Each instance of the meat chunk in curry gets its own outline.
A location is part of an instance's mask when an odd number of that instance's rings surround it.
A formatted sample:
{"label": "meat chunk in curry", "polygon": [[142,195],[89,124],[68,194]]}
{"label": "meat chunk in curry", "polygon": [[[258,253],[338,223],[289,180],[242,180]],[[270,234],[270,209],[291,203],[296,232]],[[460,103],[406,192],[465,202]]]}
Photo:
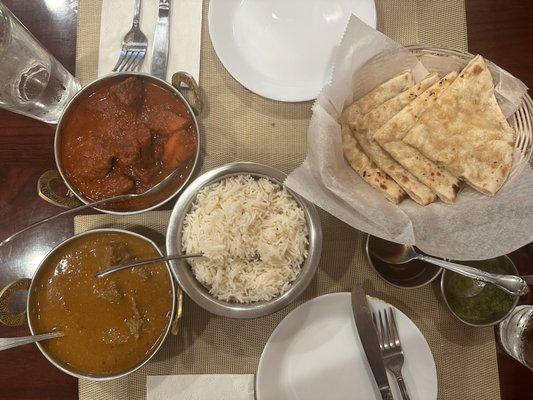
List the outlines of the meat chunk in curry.
{"label": "meat chunk in curry", "polygon": [[144,193],[178,168],[180,182],[174,182],[179,187],[192,169],[197,150],[197,134],[193,119],[183,101],[172,92],[145,78],[133,76],[116,83],[98,88],[91,94],[79,100],[67,117],[61,131],[61,165],[69,182],[87,199],[93,201],[128,193]]}

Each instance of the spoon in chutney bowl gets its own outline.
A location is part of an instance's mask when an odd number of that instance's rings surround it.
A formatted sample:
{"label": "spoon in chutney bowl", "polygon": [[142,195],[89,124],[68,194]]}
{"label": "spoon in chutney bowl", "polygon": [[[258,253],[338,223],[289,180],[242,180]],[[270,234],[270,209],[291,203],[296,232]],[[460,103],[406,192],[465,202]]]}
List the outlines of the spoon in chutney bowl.
{"label": "spoon in chutney bowl", "polygon": [[525,280],[518,276],[514,275],[506,275],[491,273],[472,267],[447,261],[429,256],[424,254],[418,253],[414,247],[410,245],[396,244],[392,248],[390,242],[383,240],[376,240],[371,251],[374,256],[389,264],[403,264],[414,260],[418,260],[432,264],[457,273],[480,282],[480,288],[484,287],[481,282],[493,284],[511,295],[520,296],[528,293],[529,289]]}

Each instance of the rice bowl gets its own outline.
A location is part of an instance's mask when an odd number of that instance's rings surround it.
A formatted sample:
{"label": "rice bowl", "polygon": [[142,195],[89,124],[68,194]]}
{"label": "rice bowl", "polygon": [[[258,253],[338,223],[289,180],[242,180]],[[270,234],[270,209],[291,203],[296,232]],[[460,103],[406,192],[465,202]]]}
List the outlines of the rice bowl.
{"label": "rice bowl", "polygon": [[[221,300],[209,292],[209,288],[196,278],[192,268],[186,260],[174,260],[170,261],[172,273],[181,287],[190,298],[201,307],[212,313],[222,316],[234,318],[254,318],[264,316],[280,310],[295,300],[309,285],[318,267],[322,248],[322,231],[318,214],[315,206],[291,190],[286,187],[285,191],[295,200],[304,215],[307,231],[307,255],[300,266],[300,271],[294,280],[285,291],[267,301],[261,300],[243,303],[235,301]],[[245,175],[249,175],[256,180],[265,178],[281,188],[286,177],[284,173],[268,166],[250,162],[237,162],[224,165],[211,170],[201,175],[190,184],[180,196],[175,204],[168,223],[166,239],[166,249],[168,254],[184,254],[186,251],[182,245],[182,237],[184,232],[185,218],[193,209],[199,192],[205,187],[230,177]]]}

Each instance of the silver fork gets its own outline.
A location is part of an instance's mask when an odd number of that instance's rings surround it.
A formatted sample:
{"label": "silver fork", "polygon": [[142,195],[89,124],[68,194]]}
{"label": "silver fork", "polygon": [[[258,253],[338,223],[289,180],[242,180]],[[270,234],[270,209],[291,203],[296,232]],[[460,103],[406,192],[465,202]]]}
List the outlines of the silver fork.
{"label": "silver fork", "polygon": [[401,394],[403,400],[411,400],[401,372],[404,362],[404,358],[394,313],[392,308],[388,308],[388,311],[383,309],[383,318],[380,310],[377,315],[374,311],[373,315],[373,319],[377,329],[383,360],[386,368],[393,373],[398,384]]}
{"label": "silver fork", "polygon": [[140,67],[145,57],[148,45],[147,37],[143,34],[139,27],[141,6],[141,0],[135,0],[135,12],[132,27],[125,36],[122,42],[122,47],[118,61],[113,70],[113,72],[120,71],[134,71]]}

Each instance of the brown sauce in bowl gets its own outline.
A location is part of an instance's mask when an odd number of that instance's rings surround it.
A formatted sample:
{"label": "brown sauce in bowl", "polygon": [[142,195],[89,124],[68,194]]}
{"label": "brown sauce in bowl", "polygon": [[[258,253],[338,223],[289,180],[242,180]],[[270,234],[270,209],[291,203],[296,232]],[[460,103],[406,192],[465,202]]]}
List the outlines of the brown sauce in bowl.
{"label": "brown sauce in bowl", "polygon": [[36,334],[58,330],[64,332],[64,337],[41,342],[47,354],[70,370],[99,377],[114,375],[134,368],[149,357],[164,337],[171,317],[173,299],[170,274],[164,263],[120,271],[103,278],[96,278],[95,273],[111,265],[135,260],[160,256],[159,252],[148,242],[136,236],[117,232],[90,233],[73,240],[55,250],[41,267],[34,280],[30,297],[30,320]]}
{"label": "brown sauce in bowl", "polygon": [[[124,194],[143,193],[153,187],[176,169],[180,169],[179,178],[172,186],[179,187],[187,179],[193,166],[197,151],[197,133],[193,118],[185,104],[176,94],[144,77],[134,76],[124,78],[120,81],[103,85],[84,97],[79,98],[62,122],[60,134],[60,161],[65,177],[89,202]],[[120,211],[131,210],[123,204],[111,208]],[[137,208],[141,208],[156,204],[158,199],[152,199],[152,204],[144,204]]]}

